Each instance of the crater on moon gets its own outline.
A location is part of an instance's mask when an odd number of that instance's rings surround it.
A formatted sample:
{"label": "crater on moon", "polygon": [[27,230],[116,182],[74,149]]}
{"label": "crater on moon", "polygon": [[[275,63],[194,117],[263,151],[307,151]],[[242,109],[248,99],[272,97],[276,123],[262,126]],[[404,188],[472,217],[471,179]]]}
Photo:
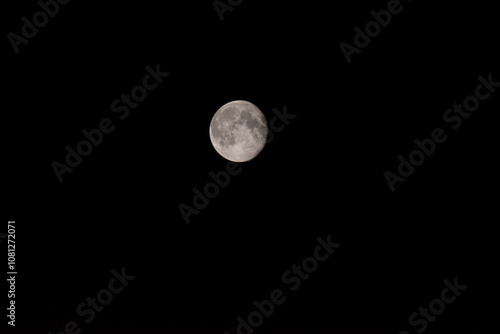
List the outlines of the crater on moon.
{"label": "crater on moon", "polygon": [[219,109],[213,117],[210,126],[210,138],[213,145],[216,150],[220,155],[229,160],[235,162],[243,162],[248,161],[256,157],[264,147],[267,140],[268,130],[267,122],[264,115],[257,106],[247,101],[238,100],[226,104]]}

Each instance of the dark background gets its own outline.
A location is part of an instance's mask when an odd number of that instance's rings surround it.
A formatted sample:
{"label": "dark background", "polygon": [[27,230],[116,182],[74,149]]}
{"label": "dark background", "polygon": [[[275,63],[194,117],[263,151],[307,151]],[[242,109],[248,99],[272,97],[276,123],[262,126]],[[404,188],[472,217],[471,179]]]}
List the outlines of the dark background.
{"label": "dark background", "polygon": [[[407,156],[415,148],[413,140],[428,138],[434,128],[443,126],[442,113],[474,92],[479,74],[499,80],[498,15],[492,2],[403,2],[404,10],[348,65],[338,45],[343,41],[353,44],[354,26],[362,27],[371,19],[370,10],[386,9],[387,1],[306,2],[246,0],[220,21],[210,0],[200,2],[131,1],[127,2],[70,1],[17,55],[4,37],[4,111],[6,135],[5,220],[17,220],[17,326],[6,330],[19,333],[59,333],[70,319],[81,324],[82,333],[236,333],[237,318],[253,311],[252,301],[266,299],[274,288],[284,289],[288,300],[254,333],[415,333],[408,323],[408,316],[440,295],[444,279],[457,278],[469,288],[430,325],[425,333],[494,333],[498,316],[497,261],[497,124],[493,119],[498,109],[498,91],[455,131],[447,129],[448,140],[392,194],[382,174],[397,169],[398,155]],[[181,203],[192,205],[192,187],[202,188],[209,180],[208,172],[224,170],[227,162],[213,150],[208,134],[209,123],[216,110],[231,100],[247,100],[257,105],[270,121],[275,107],[298,116],[253,160],[240,165],[243,171],[186,226],[177,206]],[[64,162],[66,144],[74,147],[83,138],[81,130],[95,128],[104,117],[112,118],[117,128],[60,184],[50,165],[55,160]],[[329,236],[342,247],[293,293],[280,281],[283,272],[312,254],[318,236]],[[146,66],[157,66],[171,75],[121,122],[110,110],[111,102],[143,81]],[[75,313],[76,306],[108,285],[112,268],[137,276],[88,326]],[[20,32],[23,16],[31,17],[40,8],[34,0],[3,4],[4,35]]]}

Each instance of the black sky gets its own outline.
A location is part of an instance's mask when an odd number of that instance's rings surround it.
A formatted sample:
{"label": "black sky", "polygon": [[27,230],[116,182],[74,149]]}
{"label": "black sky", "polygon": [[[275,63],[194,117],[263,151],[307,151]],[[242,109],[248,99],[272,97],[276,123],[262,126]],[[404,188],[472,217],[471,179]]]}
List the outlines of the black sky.
{"label": "black sky", "polygon": [[[60,7],[59,13],[15,54],[7,36],[4,40],[4,112],[6,133],[5,219],[17,221],[17,327],[1,325],[14,333],[59,333],[71,319],[81,325],[82,333],[138,333],[151,332],[236,334],[237,320],[255,310],[252,301],[268,299],[272,290],[282,288],[288,298],[254,333],[417,333],[407,320],[421,306],[426,307],[454,277],[469,287],[433,322],[429,322],[425,333],[493,333],[497,308],[494,269],[498,250],[496,238],[497,123],[493,120],[498,107],[498,90],[454,131],[443,119],[444,112],[475,92],[479,75],[500,81],[497,14],[490,2],[436,4],[430,1],[401,1],[404,8],[348,65],[339,45],[342,41],[353,45],[354,27],[362,27],[373,18],[369,11],[387,8],[387,1],[318,3],[246,0],[220,21],[211,1],[162,3],[151,1],[114,2],[74,1]],[[212,148],[208,133],[210,121],[217,109],[231,100],[247,100],[257,105],[269,121],[285,110],[293,116],[256,159],[238,166],[242,171],[187,224],[179,210],[180,203],[193,206],[193,187],[202,190],[213,174],[225,170],[227,162]],[[84,129],[91,130],[107,117],[116,128],[60,183],[51,165],[55,161],[64,163],[67,145],[76,148]],[[392,193],[384,177],[385,171],[397,172],[399,154],[407,158],[416,147],[413,141],[428,139],[435,128],[444,128],[448,138]],[[328,237],[341,245],[295,292],[282,282],[282,274],[314,252],[318,237]],[[107,286],[114,270],[124,269],[136,278],[87,325],[77,313],[77,306]],[[123,121],[111,108],[112,102],[142,83],[148,66],[170,73]],[[4,35],[21,32],[22,16],[30,18],[40,8],[36,1],[4,4]]]}

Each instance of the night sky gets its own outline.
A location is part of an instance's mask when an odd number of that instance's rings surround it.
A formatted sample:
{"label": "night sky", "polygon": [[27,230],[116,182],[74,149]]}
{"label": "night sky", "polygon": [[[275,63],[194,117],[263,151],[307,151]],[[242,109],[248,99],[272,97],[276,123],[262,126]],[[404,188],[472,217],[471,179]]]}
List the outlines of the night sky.
{"label": "night sky", "polygon": [[[498,186],[498,105],[500,90],[498,12],[491,1],[437,3],[428,0],[307,2],[250,0],[159,1],[25,1],[4,3],[3,124],[7,131],[4,164],[4,218],[0,232],[3,266],[2,333],[79,333],[348,334],[460,333],[491,334],[498,330],[497,254]],[[252,102],[263,112],[270,127],[267,144],[255,160],[232,164],[217,153],[209,138],[210,121],[218,108],[235,99]],[[7,268],[8,219],[15,221],[16,269],[15,298],[8,297]],[[15,300],[15,327],[8,324],[9,300]],[[44,5],[50,15],[38,14]]]}

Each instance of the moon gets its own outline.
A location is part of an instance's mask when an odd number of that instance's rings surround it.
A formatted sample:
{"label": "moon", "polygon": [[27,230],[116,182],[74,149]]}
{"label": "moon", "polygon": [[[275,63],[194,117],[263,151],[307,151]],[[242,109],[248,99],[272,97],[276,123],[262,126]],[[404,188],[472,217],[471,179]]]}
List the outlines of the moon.
{"label": "moon", "polygon": [[209,130],[211,141],[216,151],[223,157],[228,160],[235,162],[245,162],[253,159],[261,152],[264,147],[267,140],[268,130],[267,121],[264,115],[258,107],[248,101],[239,100],[228,103],[222,106],[215,114],[212,119]]}

